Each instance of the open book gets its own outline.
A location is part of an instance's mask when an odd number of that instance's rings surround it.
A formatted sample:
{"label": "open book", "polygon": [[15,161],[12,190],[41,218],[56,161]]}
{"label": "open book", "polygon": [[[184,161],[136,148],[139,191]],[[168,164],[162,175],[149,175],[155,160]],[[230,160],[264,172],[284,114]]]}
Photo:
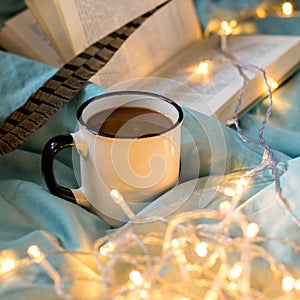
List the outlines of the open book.
{"label": "open book", "polygon": [[[220,50],[220,37],[203,38],[194,5],[192,0],[172,0],[153,15],[127,40],[107,64],[91,80],[108,89],[114,89],[113,87],[132,89],[144,89],[158,92],[173,88],[176,82],[190,87],[198,95],[192,99],[183,95],[177,101],[182,105],[196,110],[225,122],[233,117],[234,111],[243,81],[237,69]],[[21,55],[58,67],[83,50],[89,45],[110,33],[140,15],[167,1],[165,0],[154,0],[150,1],[128,0],[113,1],[109,0],[96,1],[92,0],[25,0],[29,9],[7,21],[0,34],[0,43],[3,48]],[[244,65],[244,71],[247,79],[241,108],[241,112],[267,93],[266,92],[262,74],[253,67],[262,68],[266,71],[268,78],[280,83],[298,67],[300,60],[300,36],[285,36],[241,35],[228,37],[226,52],[237,61]],[[205,73],[198,72],[200,62],[205,62],[208,69]]]}

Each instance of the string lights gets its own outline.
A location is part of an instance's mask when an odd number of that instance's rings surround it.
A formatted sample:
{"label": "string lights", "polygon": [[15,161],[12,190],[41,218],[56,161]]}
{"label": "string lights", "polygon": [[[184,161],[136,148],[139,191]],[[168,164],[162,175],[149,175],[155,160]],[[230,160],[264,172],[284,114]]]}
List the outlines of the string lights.
{"label": "string lights", "polygon": [[[264,155],[261,164],[252,170],[241,173],[229,180],[225,176],[223,181],[215,189],[223,199],[216,210],[200,209],[179,213],[168,218],[148,215],[134,215],[119,190],[111,190],[111,197],[119,205],[130,220],[126,225],[95,241],[91,251],[69,251],[43,252],[38,245],[30,245],[27,250],[27,257],[18,259],[12,252],[3,251],[0,255],[0,278],[4,284],[9,277],[35,264],[39,266],[46,276],[50,277],[53,282],[54,291],[64,299],[131,299],[195,300],[200,299],[208,300],[239,299],[300,299],[300,277],[292,273],[289,267],[279,261],[263,247],[265,243],[287,244],[293,252],[300,255],[300,246],[288,240],[266,237],[261,234],[259,224],[249,221],[246,216],[236,209],[243,199],[243,195],[250,189],[255,177],[265,171],[271,171],[275,185],[277,199],[300,228],[300,221],[293,213],[281,194],[280,181],[281,173],[270,149],[263,139],[264,128],[272,110],[272,92],[279,85],[266,76],[265,71],[255,66],[236,61],[227,50],[227,36],[233,34],[240,21],[233,20],[219,22],[220,46],[221,52],[238,70],[243,80],[243,85],[235,111],[235,117],[231,121],[236,127],[237,132],[244,141],[257,144],[263,147]],[[262,73],[270,104],[260,128],[258,140],[251,139],[243,134],[238,122],[238,113],[243,97],[243,88],[247,82],[244,70],[250,68]],[[91,277],[89,272],[82,271],[80,277],[85,289],[73,288],[79,281],[60,273],[49,258],[54,256],[64,258],[67,254],[88,257],[94,261],[96,275]],[[278,288],[272,290],[263,288],[263,283],[255,279],[262,264],[269,282],[278,283]],[[195,71],[201,77],[211,72],[212,62],[208,60],[200,62]],[[292,4],[282,3],[282,14],[289,16],[294,12]],[[255,11],[256,17],[265,17],[267,12],[260,4]]]}
{"label": "string lights", "polygon": [[284,16],[290,16],[292,15],[294,10],[293,5],[291,2],[284,2],[282,5],[282,12]]}
{"label": "string lights", "polygon": [[222,51],[226,51],[227,49],[227,35],[228,37],[231,33],[232,35],[232,26],[226,21],[221,21],[220,27],[221,45],[221,49]]}
{"label": "string lights", "polygon": [[209,60],[204,60],[206,61],[201,61],[195,70],[196,74],[206,75],[209,71],[210,64]]}
{"label": "string lights", "polygon": [[[33,264],[37,264],[52,279],[55,292],[65,299],[179,299],[183,300],[203,299],[207,300],[228,299],[276,299],[283,296],[287,299],[296,299],[300,297],[300,278],[290,272],[289,268],[277,260],[263,248],[262,244],[267,242],[287,244],[287,240],[274,239],[265,237],[259,235],[259,225],[248,221],[246,216],[234,209],[236,202],[241,200],[242,196],[249,186],[252,177],[246,172],[240,180],[234,179],[226,182],[224,188],[218,189],[225,197],[218,210],[195,210],[177,214],[169,219],[159,217],[134,215],[127,225],[96,241],[91,252],[69,251],[44,252],[36,245],[29,246],[27,251],[28,256],[26,265],[23,260],[6,260],[1,263],[1,277],[3,281],[21,268],[25,268]],[[63,276],[51,265],[47,257],[60,255],[64,258],[67,253],[74,255],[78,254],[88,256],[94,259],[98,268],[99,279],[90,278],[88,274],[81,274],[85,288],[80,291],[71,287],[79,282]],[[255,282],[255,276],[260,270],[259,265],[265,265],[265,275],[271,281],[278,282],[280,287],[277,291],[261,290],[262,282]],[[296,253],[300,253],[300,247],[290,242],[291,250]],[[90,287],[97,284],[99,288],[91,296],[88,291]],[[145,230],[145,226],[151,226],[152,230]],[[229,184],[231,191],[227,188]]]}
{"label": "string lights", "polygon": [[223,20],[211,18],[210,22],[207,25],[204,32],[204,36],[208,37],[216,33],[221,34],[222,30],[226,29],[227,35],[234,34],[238,34],[242,32],[250,34],[255,32],[255,26],[253,26],[253,20],[266,18],[269,16],[274,16],[282,18],[284,17],[287,18],[299,15],[299,11],[297,11],[291,1],[278,2],[270,1],[266,2],[262,1],[256,7],[252,8],[243,9],[238,12],[232,12],[234,18],[226,20]]}

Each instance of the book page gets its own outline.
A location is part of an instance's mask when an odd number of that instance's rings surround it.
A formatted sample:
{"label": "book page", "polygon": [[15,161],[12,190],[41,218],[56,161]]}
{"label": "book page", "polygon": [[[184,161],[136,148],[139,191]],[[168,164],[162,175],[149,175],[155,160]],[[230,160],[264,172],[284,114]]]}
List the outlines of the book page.
{"label": "book page", "polygon": [[53,2],[49,0],[25,0],[26,5],[28,6],[31,12],[41,27],[45,34],[60,57],[64,63],[72,58],[75,54],[72,50],[64,31],[64,28]]}
{"label": "book page", "polygon": [[[236,67],[232,65],[230,61],[223,56],[220,50],[219,40],[218,36],[211,39],[199,41],[188,47],[179,55],[159,69],[149,75],[155,77],[167,78],[184,84],[195,90],[199,95],[198,99],[195,98],[191,101],[185,101],[184,97],[179,101],[181,105],[194,109],[211,116],[216,112],[223,121],[230,115],[233,116],[234,111],[225,112],[225,108],[232,109],[232,98],[235,97],[242,86],[243,82]],[[263,35],[251,35],[247,36],[231,36],[229,39],[227,52],[229,53],[244,66],[244,71],[250,83],[255,79],[258,78],[255,84],[247,85],[245,92],[245,102],[241,107],[246,107],[251,102],[266,92],[262,76],[259,71],[248,66],[255,66],[265,70],[268,77],[280,83],[292,69],[300,63],[300,56],[297,54],[300,50],[300,37]],[[208,69],[206,74],[199,72],[199,62],[204,62],[208,63]]]}
{"label": "book page", "polygon": [[[111,87],[109,91],[126,90],[142,90],[161,94],[174,100],[181,105],[215,118],[224,123],[233,118],[238,99],[239,93],[243,83],[242,78],[237,70],[220,51],[219,36],[193,43],[178,55],[145,78],[137,78],[119,83]],[[250,36],[232,36],[229,40],[228,52],[244,66],[243,70],[247,77],[248,81],[244,91],[241,107],[238,113],[242,113],[254,104],[262,97],[267,95],[266,87],[261,72],[255,71],[247,66],[255,65],[265,70],[269,81],[274,80],[279,84],[299,68],[300,60],[300,37],[294,36],[252,35]],[[199,63],[207,63],[207,72],[199,72]]]}
{"label": "book page", "polygon": [[0,32],[0,43],[1,47],[7,51],[11,52],[18,55],[26,57],[31,59],[35,59],[38,57],[32,53],[30,49],[27,48],[25,43],[23,41],[16,38],[14,31],[7,27],[3,27],[3,28]]}
{"label": "book page", "polygon": [[99,1],[91,0],[53,0],[61,19],[64,23],[66,33],[69,38],[69,42],[76,54],[80,53],[82,51],[88,46],[101,38],[112,32],[128,22],[152,9],[167,0],[141,0],[103,0]]}
{"label": "book page", "polygon": [[0,42],[4,48],[16,54],[48,64],[52,66],[58,67],[62,65],[62,62],[46,37],[39,26],[36,22],[29,10],[25,10],[7,21],[4,28],[2,29],[0,37]]}
{"label": "book page", "polygon": [[138,77],[144,77],[166,62],[183,49],[195,41],[201,39],[201,33],[198,21],[192,1],[188,0],[174,0],[158,11],[150,18],[143,23],[141,27],[135,32],[130,37],[122,46],[106,65],[93,77],[92,81],[106,88],[122,81]]}

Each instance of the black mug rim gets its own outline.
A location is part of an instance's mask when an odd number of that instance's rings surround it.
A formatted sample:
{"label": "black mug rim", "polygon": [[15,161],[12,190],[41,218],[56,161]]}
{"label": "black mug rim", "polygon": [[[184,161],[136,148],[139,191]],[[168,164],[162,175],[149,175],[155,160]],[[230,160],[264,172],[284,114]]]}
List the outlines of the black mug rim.
{"label": "black mug rim", "polygon": [[[133,90],[131,91],[123,91],[107,92],[96,96],[87,100],[78,108],[77,113],[77,120],[81,125],[84,128],[95,135],[110,138],[128,139],[147,138],[152,137],[159,136],[174,129],[179,125],[180,125],[183,120],[183,111],[181,107],[174,101],[165,96],[158,94],[150,92]],[[105,133],[99,132],[90,127],[83,121],[82,116],[83,111],[90,103],[98,100],[103,98],[110,97],[118,95],[125,95],[123,94],[131,95],[129,94],[136,95],[143,95],[159,99],[164,101],[172,105],[178,111],[178,116],[177,120],[173,125],[166,129],[162,131],[141,136],[132,136],[128,135],[124,136],[120,135],[116,135]]]}

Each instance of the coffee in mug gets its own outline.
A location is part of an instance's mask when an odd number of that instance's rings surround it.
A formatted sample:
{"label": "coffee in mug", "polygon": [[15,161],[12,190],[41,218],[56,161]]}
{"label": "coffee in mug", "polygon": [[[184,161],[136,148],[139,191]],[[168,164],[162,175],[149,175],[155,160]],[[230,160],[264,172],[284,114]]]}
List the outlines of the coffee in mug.
{"label": "coffee in mug", "polygon": [[[153,93],[138,91],[117,91],[103,94],[85,102],[79,108],[77,112],[78,129],[75,133],[53,137],[45,146],[42,157],[42,168],[43,174],[50,191],[55,195],[90,209],[110,225],[115,227],[120,225],[129,220],[121,208],[110,196],[111,190],[118,190],[133,212],[137,213],[161,194],[176,185],[179,176],[181,128],[183,117],[183,113],[179,105],[166,97]],[[80,178],[81,186],[77,189],[69,189],[58,184],[54,176],[53,163],[55,155],[61,150],[68,147],[75,147],[80,155]]]}
{"label": "coffee in mug", "polygon": [[154,110],[142,107],[126,106],[119,106],[121,107],[113,108],[99,112],[92,116],[87,121],[87,126],[98,132],[100,134],[104,134],[116,136],[142,136],[161,133],[169,128],[173,125],[172,120],[166,115]]}

